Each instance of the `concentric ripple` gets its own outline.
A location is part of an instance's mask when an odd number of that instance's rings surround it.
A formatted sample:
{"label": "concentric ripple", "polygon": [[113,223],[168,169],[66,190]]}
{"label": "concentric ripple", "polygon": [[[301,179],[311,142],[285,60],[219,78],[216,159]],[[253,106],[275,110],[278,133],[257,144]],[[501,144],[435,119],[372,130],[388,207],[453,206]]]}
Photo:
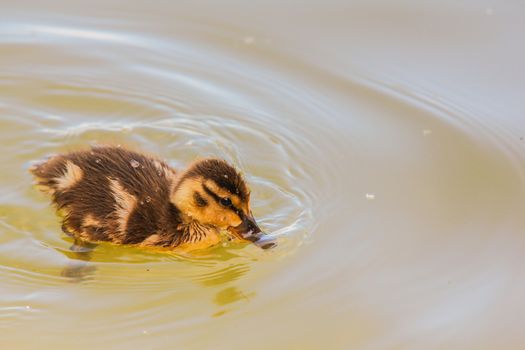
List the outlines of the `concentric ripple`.
{"label": "concentric ripple", "polygon": [[[215,35],[205,36],[168,33],[165,37],[137,32],[14,20],[0,23],[0,134],[3,145],[0,166],[0,330],[7,330],[3,342],[30,349],[35,343],[18,330],[29,329],[49,349],[106,347],[127,349],[131,347],[180,348],[213,348],[217,343],[237,348],[346,348],[361,341],[371,348],[400,348],[408,338],[425,349],[426,334],[466,324],[485,329],[479,317],[480,310],[496,315],[509,304],[499,301],[510,281],[521,237],[515,233],[525,222],[515,213],[525,208],[521,155],[500,141],[502,134],[470,119],[469,112],[413,87],[394,88],[384,79],[336,76],[260,39],[216,27]],[[30,164],[50,154],[105,143],[124,145],[158,155],[179,170],[198,157],[217,156],[233,162],[245,175],[252,189],[253,211],[264,230],[277,239],[279,247],[265,252],[252,245],[226,244],[199,254],[185,255],[107,244],[71,251],[72,240],[61,233],[59,221],[47,198],[31,187]],[[439,316],[440,310],[450,310],[449,320]],[[253,341],[260,330],[265,342]],[[422,331],[413,337],[414,328]]]}
{"label": "concentric ripple", "polygon": [[[4,249],[22,253],[11,257],[18,267],[10,272],[29,285],[42,279],[51,284],[60,283],[64,277],[89,283],[103,283],[103,278],[87,278],[98,270],[92,266],[95,262],[157,264],[188,259],[136,249],[102,245],[90,252],[76,253],[68,250],[72,242],[59,231],[58,221],[46,198],[30,188],[31,178],[24,174],[31,163],[50,154],[85,147],[90,144],[120,144],[160,155],[173,166],[180,169],[198,157],[218,156],[229,160],[245,173],[253,193],[253,210],[263,228],[279,240],[279,248],[268,254],[252,248],[238,249],[227,244],[202,256],[189,257],[196,280],[217,279],[210,267],[222,271],[248,260],[289,255],[311,234],[315,226],[313,211],[322,194],[323,162],[319,145],[312,142],[312,134],[327,132],[302,115],[314,114],[315,106],[287,89],[288,82],[264,75],[259,69],[223,53],[180,40],[172,41],[126,33],[106,32],[34,24],[4,23],[1,30],[3,76],[0,88],[5,136],[6,163],[11,165],[3,174],[5,182],[17,184],[4,190],[4,200],[1,210],[6,231]],[[110,283],[129,285],[125,280],[112,275]],[[35,254],[44,258],[35,268]],[[204,262],[205,271],[197,269],[198,261]],[[29,270],[36,270],[36,274],[25,274]]]}

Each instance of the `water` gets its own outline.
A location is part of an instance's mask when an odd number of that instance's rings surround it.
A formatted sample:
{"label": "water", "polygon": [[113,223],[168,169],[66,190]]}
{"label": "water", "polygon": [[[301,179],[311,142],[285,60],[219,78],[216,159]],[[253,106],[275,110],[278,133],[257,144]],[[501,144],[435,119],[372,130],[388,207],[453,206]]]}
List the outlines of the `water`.
{"label": "water", "polygon": [[[497,7],[477,2],[447,3],[440,2],[306,3],[301,7],[285,2],[244,3],[232,1],[192,4],[94,2],[88,9],[61,1],[42,4],[22,1],[16,5],[5,5],[0,16],[0,236],[0,332],[3,347],[22,349],[100,348],[197,349],[215,348],[290,349],[520,349],[524,340],[520,323],[525,315],[525,280],[522,275],[525,218],[523,86],[523,5],[511,2]],[[251,245],[230,244],[190,256],[102,244],[91,251],[73,251],[46,196],[33,189],[27,169],[35,161],[50,154],[103,143],[121,144],[158,155],[179,169],[197,157],[213,155],[225,158],[242,168],[252,188],[252,209],[262,227],[279,241],[278,247],[265,252]]]}

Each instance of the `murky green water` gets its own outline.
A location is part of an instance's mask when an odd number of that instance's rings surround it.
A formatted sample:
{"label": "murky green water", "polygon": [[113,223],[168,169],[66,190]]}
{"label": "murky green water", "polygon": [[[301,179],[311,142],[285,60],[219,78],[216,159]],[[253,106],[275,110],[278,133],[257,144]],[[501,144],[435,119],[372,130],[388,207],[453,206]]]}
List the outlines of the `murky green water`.
{"label": "murky green water", "polygon": [[[309,3],[273,2],[243,3],[232,1],[187,4],[163,1],[144,3],[96,2],[83,6],[57,1],[45,5],[29,1],[3,7],[0,17],[0,297],[0,333],[2,348],[19,349],[137,349],[239,349],[521,349],[523,342],[521,321],[525,315],[525,279],[522,275],[525,217],[523,92],[525,52],[521,44],[525,7],[513,2],[499,7],[472,1],[456,4],[439,2]],[[225,158],[242,167],[253,190],[252,208],[262,227],[278,239],[280,246],[267,252],[250,245],[226,245],[190,257],[102,244],[89,253],[74,253],[46,196],[33,189],[27,169],[34,162],[50,154],[102,143],[126,145],[159,155],[179,169],[197,157],[213,155]]]}

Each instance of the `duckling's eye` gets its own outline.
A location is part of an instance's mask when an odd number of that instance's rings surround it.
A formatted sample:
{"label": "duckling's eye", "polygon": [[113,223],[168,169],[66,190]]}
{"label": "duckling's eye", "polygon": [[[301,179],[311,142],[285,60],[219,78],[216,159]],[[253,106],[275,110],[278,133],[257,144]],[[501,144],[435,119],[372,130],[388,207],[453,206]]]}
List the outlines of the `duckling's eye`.
{"label": "duckling's eye", "polygon": [[225,207],[230,207],[232,206],[232,202],[231,202],[230,198],[221,198],[220,200],[220,204]]}

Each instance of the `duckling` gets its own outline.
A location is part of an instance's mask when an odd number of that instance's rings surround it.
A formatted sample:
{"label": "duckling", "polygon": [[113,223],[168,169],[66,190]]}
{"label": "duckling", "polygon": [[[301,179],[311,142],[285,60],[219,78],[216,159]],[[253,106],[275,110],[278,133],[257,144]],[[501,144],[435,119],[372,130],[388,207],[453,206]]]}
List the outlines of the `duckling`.
{"label": "duckling", "polygon": [[196,161],[183,171],[177,171],[161,160],[119,146],[99,146],[86,150],[56,155],[34,166],[30,169],[36,180],[36,184],[45,192],[49,193],[56,208],[63,216],[63,231],[82,241],[95,243],[104,241],[143,246],[154,246],[187,251],[208,248],[221,242],[222,233],[227,232],[232,239],[252,242],[265,249],[275,246],[273,241],[265,239],[253,216],[250,206],[250,191],[244,179],[238,171],[224,160],[211,158]]}

